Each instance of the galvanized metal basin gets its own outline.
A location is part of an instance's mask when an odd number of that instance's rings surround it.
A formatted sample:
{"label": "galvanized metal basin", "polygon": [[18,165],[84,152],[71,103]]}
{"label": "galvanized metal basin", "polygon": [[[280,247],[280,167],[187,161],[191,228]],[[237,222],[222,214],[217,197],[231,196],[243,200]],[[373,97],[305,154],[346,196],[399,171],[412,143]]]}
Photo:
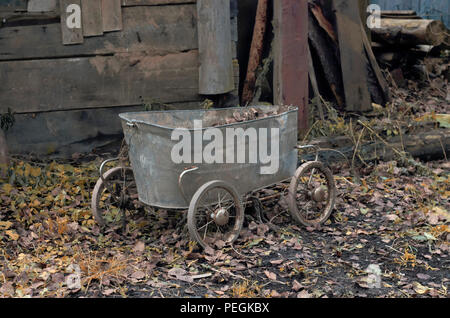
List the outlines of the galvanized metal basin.
{"label": "galvanized metal basin", "polygon": [[[126,141],[129,146],[129,156],[134,173],[140,201],[147,205],[169,209],[184,209],[189,206],[189,202],[196,191],[205,183],[214,180],[222,180],[233,186],[239,194],[243,195],[255,190],[261,189],[292,177],[297,167],[297,122],[298,111],[297,107],[275,106],[254,106],[260,111],[266,114],[276,112],[278,114],[259,119],[229,124],[220,124],[226,118],[232,117],[237,112],[245,112],[249,109],[240,107],[234,108],[203,110],[188,110],[124,113],[119,115],[121,119]],[[172,133],[176,130],[182,128],[192,135],[202,133],[213,126],[222,132],[224,137],[229,128],[235,129],[242,128],[245,132],[250,128],[260,131],[264,130],[268,132],[269,140],[276,137],[279,141],[278,170],[272,174],[262,174],[260,169],[268,165],[261,162],[251,163],[249,159],[242,163],[210,163],[200,162],[174,163],[171,156],[173,148],[178,144],[180,140],[172,140]],[[199,168],[184,175],[181,184],[183,191],[179,186],[179,178],[182,172],[194,166]],[[249,138],[245,138],[245,147],[247,151],[254,141]],[[231,147],[231,143],[225,138],[224,143],[224,153]],[[199,129],[194,126],[194,121],[201,121],[203,127]],[[202,140],[202,150],[212,141]],[[195,149],[191,147],[191,158],[194,159]],[[271,145],[269,145],[267,154],[271,154]],[[276,130],[279,136],[270,134]]]}

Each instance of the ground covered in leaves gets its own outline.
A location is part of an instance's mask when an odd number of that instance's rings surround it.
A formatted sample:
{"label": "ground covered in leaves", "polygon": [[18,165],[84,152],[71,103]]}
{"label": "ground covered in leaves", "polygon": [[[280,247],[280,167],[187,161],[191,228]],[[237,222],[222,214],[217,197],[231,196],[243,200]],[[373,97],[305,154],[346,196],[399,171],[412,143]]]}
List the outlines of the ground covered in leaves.
{"label": "ground covered in leaves", "polygon": [[[216,251],[202,251],[189,240],[182,213],[147,208],[130,221],[125,232],[119,230],[102,234],[90,213],[90,195],[97,178],[97,169],[101,158],[81,162],[29,163],[19,159],[15,160],[11,178],[0,186],[0,295],[7,297],[238,297],[446,297],[449,280],[449,198],[450,164],[444,161],[427,163],[428,173],[394,162],[382,163],[361,168],[361,184],[355,184],[348,167],[341,165],[333,167],[338,189],[337,204],[332,218],[321,228],[305,228],[294,223],[288,213],[285,199],[265,203],[263,219],[270,220],[270,224],[261,222],[251,205],[246,209],[247,217],[240,238],[232,247],[226,246]],[[258,195],[271,195],[275,190],[268,189]],[[79,276],[79,284],[74,284]]]}

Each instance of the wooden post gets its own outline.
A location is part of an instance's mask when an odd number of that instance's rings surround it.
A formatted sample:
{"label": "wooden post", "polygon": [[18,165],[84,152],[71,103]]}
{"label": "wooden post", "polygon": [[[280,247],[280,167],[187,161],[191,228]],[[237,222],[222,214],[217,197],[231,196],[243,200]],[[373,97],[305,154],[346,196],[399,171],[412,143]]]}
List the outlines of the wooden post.
{"label": "wooden post", "polygon": [[308,0],[284,0],[282,1],[274,1],[274,30],[275,34],[274,45],[274,104],[279,105],[293,105],[298,106],[299,110],[298,126],[300,134],[306,133],[308,126],[308,18]]}
{"label": "wooden post", "polygon": [[198,30],[199,52],[199,61],[200,65],[199,72],[199,94],[208,95],[215,95],[227,93],[234,90],[233,69],[231,39],[230,4],[229,0],[197,0],[198,21],[197,19]]}
{"label": "wooden post", "polygon": [[367,11],[369,4],[369,0],[359,0],[359,4],[360,14],[363,26],[364,26],[364,30],[366,33],[369,40],[370,42],[371,40],[371,33],[369,28],[367,24],[368,13]]}
{"label": "wooden post", "polygon": [[258,4],[257,9],[254,29],[252,42],[250,51],[248,67],[242,95],[242,101],[243,105],[248,105],[252,100],[254,96],[256,77],[256,72],[259,65],[261,61],[263,51],[264,41],[264,37],[266,30],[267,17],[268,5],[268,0],[258,0]]}

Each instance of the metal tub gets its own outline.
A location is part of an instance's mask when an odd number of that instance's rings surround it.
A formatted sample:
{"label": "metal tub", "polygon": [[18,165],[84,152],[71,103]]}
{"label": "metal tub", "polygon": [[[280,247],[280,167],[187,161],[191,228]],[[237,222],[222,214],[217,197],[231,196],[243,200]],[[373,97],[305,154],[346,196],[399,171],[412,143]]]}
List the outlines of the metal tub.
{"label": "metal tub", "polygon": [[[129,146],[129,156],[134,173],[140,201],[147,205],[169,209],[184,209],[189,206],[189,202],[196,191],[205,183],[214,180],[223,180],[233,186],[241,196],[252,191],[264,188],[292,177],[297,167],[297,125],[298,109],[294,107],[278,106],[254,106],[257,110],[266,114],[276,111],[277,115],[272,115],[265,118],[229,124],[221,124],[225,118],[232,117],[236,112],[241,113],[249,110],[241,107],[224,109],[161,111],[124,113],[119,115],[121,119],[126,141]],[[236,129],[241,128],[245,131],[251,128],[259,132],[261,128],[266,128],[269,133],[269,140],[275,136],[270,136],[271,128],[277,128],[279,136],[279,151],[278,170],[272,174],[261,174],[261,168],[268,165],[260,162],[258,156],[258,163],[251,163],[247,153],[245,163],[214,163],[208,164],[203,162],[174,163],[171,156],[173,147],[178,144],[180,140],[172,140],[172,133],[177,129],[181,128],[189,132],[191,136],[201,133],[212,126],[222,132],[224,137],[228,128]],[[194,126],[194,121],[201,121],[203,127],[199,129]],[[245,137],[245,148],[248,152],[250,139]],[[225,152],[231,145],[228,140],[224,140]],[[201,150],[212,142],[203,140]],[[194,166],[198,167],[195,171],[185,172]],[[191,147],[191,158],[194,159],[194,147]],[[269,146],[268,155],[273,149]],[[180,183],[180,175],[184,175]]]}

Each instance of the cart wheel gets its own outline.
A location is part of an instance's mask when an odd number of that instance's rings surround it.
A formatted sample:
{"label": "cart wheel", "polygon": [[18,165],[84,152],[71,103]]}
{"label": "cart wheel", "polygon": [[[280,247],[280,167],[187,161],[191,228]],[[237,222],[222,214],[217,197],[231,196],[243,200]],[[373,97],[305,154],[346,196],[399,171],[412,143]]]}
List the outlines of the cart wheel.
{"label": "cart wheel", "polygon": [[239,197],[235,189],[231,186],[222,181],[211,181],[200,187],[193,197],[190,204],[188,212],[188,227],[191,238],[198,242],[204,248],[210,247],[214,248],[215,242],[232,243],[237,239],[242,228],[244,220],[244,210]]}
{"label": "cart wheel", "polygon": [[296,221],[306,226],[313,226],[323,224],[329,217],[334,207],[336,193],[336,189],[334,179],[330,170],[324,166],[321,162],[315,161],[308,162],[299,167],[295,175],[292,179],[289,189],[288,199],[289,203],[289,209],[292,216]]}
{"label": "cart wheel", "polygon": [[104,173],[103,178],[99,178],[93,190],[91,206],[94,217],[98,224],[103,227],[111,229],[126,224],[126,214],[127,210],[135,210],[136,208],[135,204],[138,200],[137,190],[132,169],[127,167],[117,167],[111,169]]}

